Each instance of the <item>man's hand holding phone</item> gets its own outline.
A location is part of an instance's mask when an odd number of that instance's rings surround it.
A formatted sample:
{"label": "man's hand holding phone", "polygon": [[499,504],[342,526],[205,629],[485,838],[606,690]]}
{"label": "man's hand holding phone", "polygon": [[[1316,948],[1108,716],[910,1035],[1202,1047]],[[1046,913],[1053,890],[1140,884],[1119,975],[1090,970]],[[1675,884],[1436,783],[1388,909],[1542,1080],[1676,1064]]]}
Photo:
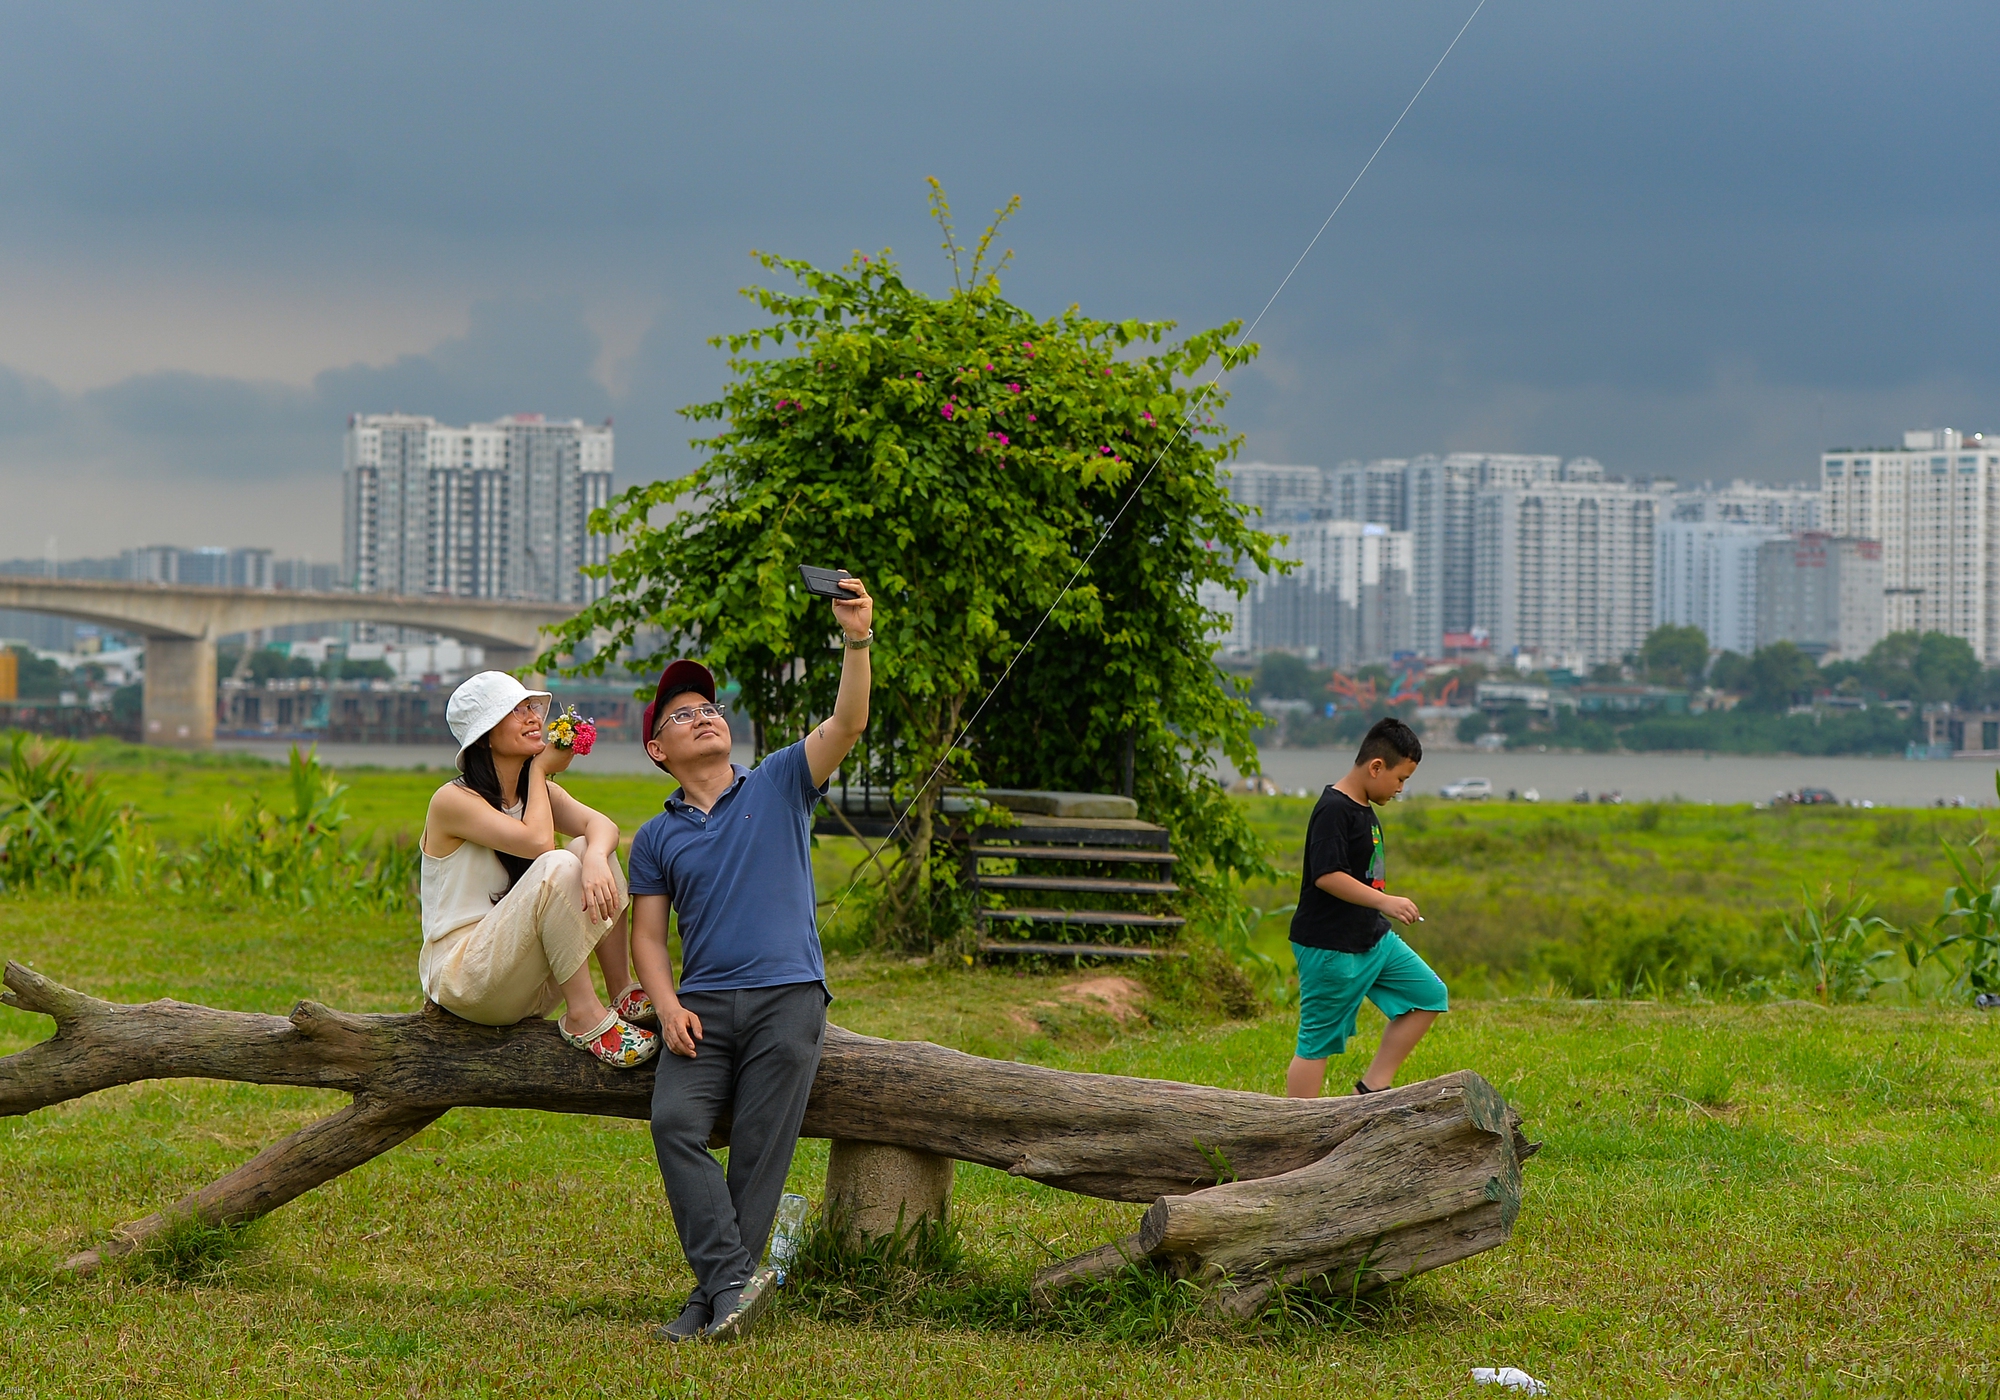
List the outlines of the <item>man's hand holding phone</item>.
{"label": "man's hand holding phone", "polygon": [[872,628],[872,601],[861,581],[844,570],[801,565],[800,572],[809,593],[832,599],[836,620],[850,641],[859,641],[868,636]]}

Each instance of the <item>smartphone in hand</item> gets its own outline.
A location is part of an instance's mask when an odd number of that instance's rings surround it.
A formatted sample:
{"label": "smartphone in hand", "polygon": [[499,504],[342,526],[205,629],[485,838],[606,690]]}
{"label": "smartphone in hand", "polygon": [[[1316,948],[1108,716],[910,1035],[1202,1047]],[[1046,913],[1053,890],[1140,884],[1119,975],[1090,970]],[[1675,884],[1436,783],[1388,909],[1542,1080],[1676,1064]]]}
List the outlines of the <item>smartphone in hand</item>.
{"label": "smartphone in hand", "polygon": [[800,570],[807,590],[814,595],[843,600],[854,596],[838,585],[840,580],[852,577],[845,569],[832,569],[801,565]]}

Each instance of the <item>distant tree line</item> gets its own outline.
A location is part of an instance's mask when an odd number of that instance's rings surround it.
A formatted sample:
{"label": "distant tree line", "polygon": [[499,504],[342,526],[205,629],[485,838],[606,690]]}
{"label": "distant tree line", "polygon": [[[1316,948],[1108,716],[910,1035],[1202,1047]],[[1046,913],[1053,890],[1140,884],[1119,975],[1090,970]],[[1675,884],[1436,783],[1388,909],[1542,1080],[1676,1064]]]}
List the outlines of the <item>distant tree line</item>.
{"label": "distant tree line", "polygon": [[[1697,626],[1666,625],[1655,629],[1623,663],[1595,667],[1590,679],[1717,692],[1730,700],[1699,713],[1532,713],[1524,706],[1468,715],[1457,728],[1467,743],[1483,733],[1501,733],[1509,747],[1547,746],[1591,750],[1841,753],[1900,752],[1912,739],[1921,740],[1921,721],[1883,703],[1904,700],[1915,706],[1947,702],[1967,709],[2000,708],[2000,669],[1983,668],[1966,640],[1940,632],[1891,633],[1860,659],[1820,664],[1791,642],[1778,642],[1745,655],[1730,651],[1711,653],[1705,633]],[[1261,657],[1251,678],[1252,700],[1305,701],[1310,708],[1268,719],[1262,737],[1298,747],[1336,746],[1357,740],[1378,717],[1411,709],[1383,703],[1394,682],[1386,666],[1363,667],[1353,679],[1377,682],[1376,703],[1362,706],[1332,693],[1332,673],[1291,654],[1273,653]],[[1472,703],[1484,670],[1475,663],[1424,680],[1425,703],[1436,703],[1455,680],[1454,701]]]}
{"label": "distant tree line", "polygon": [[356,681],[390,680],[395,678],[395,671],[382,659],[353,660],[339,653],[330,653],[324,664],[316,664],[306,657],[291,655],[279,646],[270,646],[251,651],[245,665],[241,649],[222,648],[218,654],[218,674],[227,677],[235,674],[241,664],[250,680],[260,683],[275,679],[314,679]]}

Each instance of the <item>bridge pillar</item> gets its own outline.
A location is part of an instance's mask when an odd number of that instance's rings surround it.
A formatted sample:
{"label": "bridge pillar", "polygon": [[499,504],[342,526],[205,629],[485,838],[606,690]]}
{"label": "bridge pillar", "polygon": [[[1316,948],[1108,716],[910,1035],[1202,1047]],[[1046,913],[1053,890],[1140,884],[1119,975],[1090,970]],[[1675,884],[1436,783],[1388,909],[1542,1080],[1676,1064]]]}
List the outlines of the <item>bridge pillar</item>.
{"label": "bridge pillar", "polygon": [[184,747],[211,747],[214,741],[217,694],[217,652],[215,642],[209,638],[183,639],[151,637],[146,639],[143,702],[143,739],[145,743]]}

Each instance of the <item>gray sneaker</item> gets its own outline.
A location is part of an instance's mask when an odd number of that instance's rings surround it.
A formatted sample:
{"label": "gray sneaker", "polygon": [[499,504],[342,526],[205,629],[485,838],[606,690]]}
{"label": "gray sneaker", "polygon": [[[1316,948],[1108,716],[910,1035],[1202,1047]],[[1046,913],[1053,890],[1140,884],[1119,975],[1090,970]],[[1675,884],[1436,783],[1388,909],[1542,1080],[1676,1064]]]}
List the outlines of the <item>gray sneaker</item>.
{"label": "gray sneaker", "polygon": [[711,1322],[713,1315],[710,1306],[690,1300],[676,1320],[656,1329],[656,1335],[670,1342],[690,1341],[702,1335]]}
{"label": "gray sneaker", "polygon": [[725,1341],[741,1339],[749,1334],[767,1307],[777,1288],[775,1268],[759,1269],[741,1289],[729,1289],[718,1294],[714,1300],[714,1320],[702,1335],[708,1340]]}

